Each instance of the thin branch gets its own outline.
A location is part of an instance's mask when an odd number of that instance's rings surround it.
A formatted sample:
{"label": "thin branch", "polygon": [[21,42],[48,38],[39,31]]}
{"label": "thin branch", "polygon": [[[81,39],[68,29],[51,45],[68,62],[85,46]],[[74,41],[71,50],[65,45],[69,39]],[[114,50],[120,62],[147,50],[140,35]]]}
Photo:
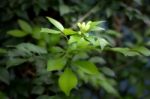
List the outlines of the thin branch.
{"label": "thin branch", "polygon": [[100,4],[97,4],[97,5],[93,7],[93,8],[82,17],[78,19],[76,23],[72,25],[72,28],[76,28],[76,26],[78,22],[82,22],[83,21],[93,13],[97,12],[98,10],[98,5]]}

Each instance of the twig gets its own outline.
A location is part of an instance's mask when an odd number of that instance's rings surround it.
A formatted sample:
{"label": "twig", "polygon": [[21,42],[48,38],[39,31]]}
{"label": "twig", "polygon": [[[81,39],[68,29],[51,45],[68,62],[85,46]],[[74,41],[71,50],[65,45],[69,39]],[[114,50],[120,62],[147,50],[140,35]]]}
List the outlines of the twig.
{"label": "twig", "polygon": [[76,28],[77,23],[80,22],[84,21],[85,19],[93,13],[97,12],[98,10],[98,5],[100,4],[98,4],[95,6],[88,12],[82,17],[78,19],[76,23],[72,25],[72,28]]}

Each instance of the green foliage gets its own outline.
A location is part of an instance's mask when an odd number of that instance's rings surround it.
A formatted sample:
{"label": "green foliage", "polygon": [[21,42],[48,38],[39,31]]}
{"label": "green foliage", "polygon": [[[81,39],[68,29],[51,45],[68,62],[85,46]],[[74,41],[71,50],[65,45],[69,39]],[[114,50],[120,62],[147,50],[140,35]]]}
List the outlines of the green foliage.
{"label": "green foliage", "polygon": [[59,80],[59,85],[61,90],[68,96],[70,95],[70,92],[72,88],[76,87],[76,86],[78,82],[76,75],[69,69],[67,69],[69,68],[65,69],[63,74],[60,75]]}
{"label": "green foliage", "polygon": [[7,32],[8,34],[13,36],[16,37],[23,37],[27,35],[27,33],[20,30],[11,30]]}
{"label": "green foliage", "polygon": [[18,23],[22,30],[28,33],[32,33],[32,27],[26,22],[22,20],[18,20]]}
{"label": "green foliage", "polygon": [[[149,28],[150,23],[149,14],[149,0],[121,0],[123,1],[116,0],[112,1],[92,0],[34,0],[2,0],[0,4],[0,16],[1,14],[0,23],[1,21],[0,30],[1,35],[0,38],[0,80],[0,99],[7,99],[7,97],[14,99],[65,99],[88,99],[102,98],[106,99],[115,98],[120,98],[120,94],[123,99],[149,99],[149,57],[142,57],[145,56],[150,56],[149,45]],[[44,16],[51,16],[47,18],[51,24],[47,23]],[[133,57],[122,57],[122,55],[129,56]],[[107,20],[105,21],[94,21],[95,20]],[[61,83],[58,83],[61,77]],[[52,18],[56,18],[59,22]],[[92,21],[86,21],[91,19]],[[71,81],[72,76],[73,80]],[[43,27],[47,28],[40,28]],[[115,54],[120,53],[122,54]]]}
{"label": "green foliage", "polygon": [[81,70],[86,73],[88,74],[95,75],[93,74],[98,74],[99,73],[98,70],[94,64],[90,62],[86,61],[76,61],[74,64]]}
{"label": "green foliage", "polygon": [[[9,84],[10,79],[9,74],[9,73],[6,68],[2,68],[1,66],[0,71],[0,81],[2,81],[7,84]],[[0,94],[0,96],[1,96],[1,95]]]}
{"label": "green foliage", "polygon": [[63,25],[59,22],[49,17],[46,18],[55,26],[55,27],[61,31],[65,30],[64,29]]}
{"label": "green foliage", "polygon": [[45,28],[43,28],[42,27],[41,32],[46,33],[59,34],[62,32],[56,30]]}
{"label": "green foliage", "polygon": [[47,65],[47,70],[50,71],[58,70],[62,70],[66,64],[66,61],[68,61],[64,58],[57,58],[55,59],[49,59]]}

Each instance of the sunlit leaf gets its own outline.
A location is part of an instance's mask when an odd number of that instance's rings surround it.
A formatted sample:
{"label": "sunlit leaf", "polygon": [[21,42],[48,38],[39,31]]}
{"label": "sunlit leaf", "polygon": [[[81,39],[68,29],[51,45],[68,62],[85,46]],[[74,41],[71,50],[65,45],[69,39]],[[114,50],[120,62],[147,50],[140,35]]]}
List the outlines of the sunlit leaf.
{"label": "sunlit leaf", "polygon": [[64,73],[60,75],[59,79],[58,83],[59,81],[59,86],[62,91],[68,96],[69,96],[71,90],[77,86],[78,80],[76,76],[71,70],[67,68],[68,69],[65,69]]}
{"label": "sunlit leaf", "polygon": [[55,59],[49,59],[47,65],[47,70],[50,71],[58,70],[62,70],[65,65],[67,60],[64,58],[59,58]]}
{"label": "sunlit leaf", "polygon": [[85,61],[77,61],[73,63],[80,69],[86,73],[93,75],[94,74],[98,74],[99,72],[96,66],[94,66],[96,65],[91,62]]}
{"label": "sunlit leaf", "polygon": [[49,17],[46,18],[57,28],[61,31],[65,30],[64,29],[63,25],[61,23],[54,19]]}
{"label": "sunlit leaf", "polygon": [[60,34],[61,32],[53,29],[43,28],[42,27],[41,32],[45,33],[56,34]]}
{"label": "sunlit leaf", "polygon": [[76,32],[71,29],[64,29],[63,32],[66,36],[67,35],[77,34],[77,32]]}
{"label": "sunlit leaf", "polygon": [[27,35],[27,33],[23,31],[15,29],[16,30],[11,30],[7,32],[9,35],[16,37],[23,37]]}

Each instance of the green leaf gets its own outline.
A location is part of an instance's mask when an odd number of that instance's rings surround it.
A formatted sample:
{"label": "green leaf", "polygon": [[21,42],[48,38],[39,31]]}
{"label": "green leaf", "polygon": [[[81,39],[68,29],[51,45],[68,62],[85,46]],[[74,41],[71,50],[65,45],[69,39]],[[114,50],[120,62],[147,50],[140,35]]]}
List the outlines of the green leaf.
{"label": "green leaf", "polygon": [[11,30],[7,32],[9,35],[16,37],[23,37],[27,35],[27,33],[23,31],[19,30],[15,29],[17,30]]}
{"label": "green leaf", "polygon": [[92,75],[100,73],[99,72],[96,66],[96,65],[91,62],[85,61],[78,61],[74,62],[74,63],[78,68],[86,73],[91,74]]}
{"label": "green leaf", "polygon": [[150,50],[144,47],[135,47],[137,48],[133,48],[132,50],[136,51],[144,55],[145,56],[150,56]]}
{"label": "green leaf", "polygon": [[67,68],[68,69],[65,69],[64,73],[60,75],[59,79],[58,83],[59,81],[59,86],[62,91],[68,96],[69,96],[71,90],[76,87],[76,86],[78,82],[78,80],[76,76],[71,70]]}
{"label": "green leaf", "polygon": [[49,59],[47,63],[47,69],[48,71],[61,70],[63,69],[65,65],[67,60],[64,58],[59,58],[55,59]]}
{"label": "green leaf", "polygon": [[68,42],[68,44],[74,43],[79,41],[81,38],[81,37],[74,35],[75,36],[70,36],[70,38]]}
{"label": "green leaf", "polygon": [[112,36],[119,37],[121,37],[121,33],[118,32],[113,30],[107,30],[106,33]]}
{"label": "green leaf", "polygon": [[60,34],[61,32],[53,29],[43,28],[42,27],[41,32],[46,33],[56,34]]}
{"label": "green leaf", "polygon": [[68,44],[76,43],[76,47],[81,48],[81,49],[84,48],[88,47],[89,43],[88,41],[87,41],[82,37],[75,35],[71,36],[70,37],[70,38],[68,42]]}
{"label": "green leaf", "polygon": [[5,82],[3,83],[9,84],[9,73],[6,68],[2,68],[1,66],[0,71],[0,81]]}
{"label": "green leaf", "polygon": [[97,56],[93,57],[91,57],[89,61],[94,63],[105,64],[106,64],[106,60],[105,62],[104,58]]}
{"label": "green leaf", "polygon": [[64,52],[64,48],[63,50],[62,48],[57,46],[52,46],[54,47],[50,47],[49,51],[52,51],[50,52],[55,53]]}
{"label": "green leaf", "polygon": [[106,21],[93,21],[95,22],[91,22],[90,25],[92,27],[94,27],[100,25]]}
{"label": "green leaf", "polygon": [[63,32],[66,36],[67,35],[77,34],[77,32],[76,32],[71,29],[64,29]]}
{"label": "green leaf", "polygon": [[6,49],[0,48],[0,54],[4,54],[8,51]]}
{"label": "green leaf", "polygon": [[109,93],[113,94],[117,96],[119,96],[119,95],[116,89],[109,83],[108,82],[107,80],[101,80],[100,85]]}
{"label": "green leaf", "polygon": [[57,28],[61,31],[65,30],[64,29],[63,25],[61,23],[54,19],[49,17],[46,18]]}
{"label": "green leaf", "polygon": [[71,13],[71,9],[69,8],[70,7],[64,4],[60,4],[59,7],[59,11],[61,16],[62,16],[69,13],[70,11]]}
{"label": "green leaf", "polygon": [[104,31],[106,29],[99,27],[95,27],[90,30],[92,31]]}
{"label": "green leaf", "polygon": [[108,41],[107,41],[104,39],[102,38],[100,38],[98,39],[102,50],[103,50],[105,46],[109,45]]}
{"label": "green leaf", "polygon": [[43,48],[33,44],[29,43],[22,43],[16,46],[17,49],[22,51],[25,52],[26,52],[26,54],[36,53],[37,54],[46,54],[47,52],[47,50]]}
{"label": "green leaf", "polygon": [[105,67],[101,68],[101,69],[104,73],[105,74],[112,77],[115,77],[115,72],[109,68]]}
{"label": "green leaf", "polygon": [[39,40],[40,39],[43,37],[41,35],[43,34],[39,31],[41,31],[41,27],[37,26],[34,26],[32,32],[32,37]]}
{"label": "green leaf", "polygon": [[26,21],[20,20],[18,20],[19,25],[23,31],[24,31],[28,33],[32,33],[32,29],[31,25],[29,25]]}
{"label": "green leaf", "polygon": [[15,58],[12,59],[12,58],[8,60],[6,64],[7,69],[8,68],[19,65],[27,61],[27,59]]}
{"label": "green leaf", "polygon": [[121,48],[117,47],[119,48],[111,48],[111,50],[117,52],[121,53],[126,56],[136,56],[141,55],[136,51],[134,51],[128,48]]}
{"label": "green leaf", "polygon": [[43,93],[44,91],[44,87],[42,86],[34,86],[31,92],[31,93],[39,95]]}
{"label": "green leaf", "polygon": [[9,99],[4,93],[0,91],[0,99]]}

